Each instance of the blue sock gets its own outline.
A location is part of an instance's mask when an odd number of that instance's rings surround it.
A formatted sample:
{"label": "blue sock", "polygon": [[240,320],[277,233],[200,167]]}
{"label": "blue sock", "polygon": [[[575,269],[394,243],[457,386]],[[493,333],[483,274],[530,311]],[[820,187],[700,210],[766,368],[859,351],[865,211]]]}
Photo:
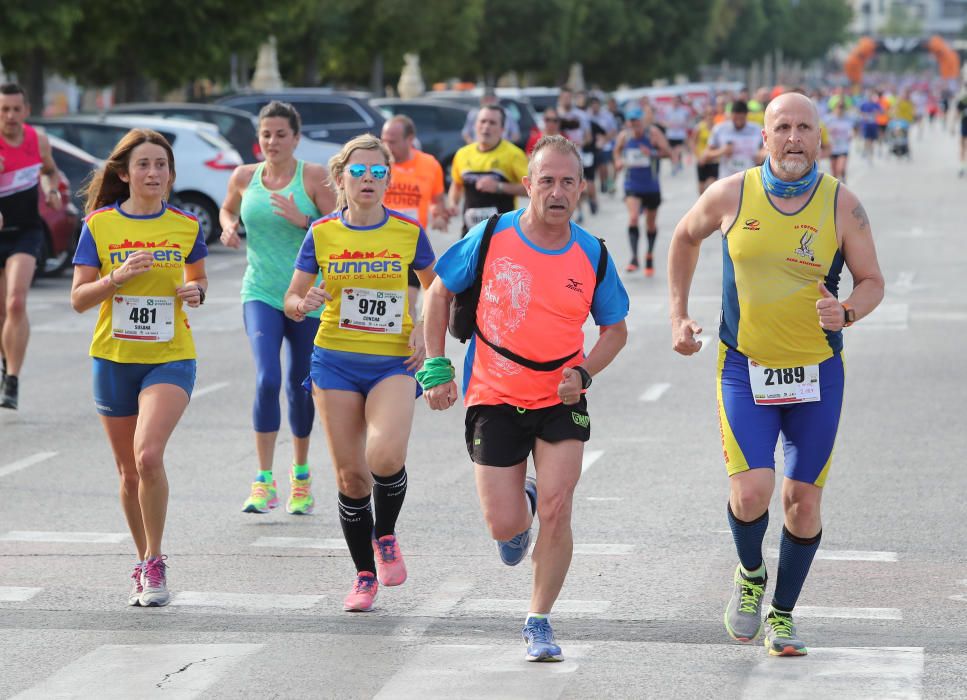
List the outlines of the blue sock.
{"label": "blue sock", "polygon": [[799,538],[788,531],[784,525],[780,540],[779,563],[772,606],[781,612],[791,612],[795,606],[821,540],[822,530],[812,538]]}
{"label": "blue sock", "polygon": [[735,516],[729,503],[727,511],[729,524],[742,568],[749,572],[757,571],[763,565],[762,550],[762,543],[768,526],[769,514],[767,510],[758,518],[750,522],[741,521]]}

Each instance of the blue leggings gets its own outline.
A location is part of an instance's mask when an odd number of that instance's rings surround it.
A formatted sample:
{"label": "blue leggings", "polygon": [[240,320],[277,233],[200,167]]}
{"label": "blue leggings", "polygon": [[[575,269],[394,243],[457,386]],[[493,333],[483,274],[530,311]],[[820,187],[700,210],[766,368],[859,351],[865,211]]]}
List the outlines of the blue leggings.
{"label": "blue leggings", "polygon": [[280,352],[284,339],[286,343],[286,391],[288,402],[288,419],[292,434],[299,439],[310,435],[314,419],[314,409],[311,394],[302,389],[302,382],[309,374],[314,341],[319,323],[318,319],[306,318],[301,324],[288,319],[283,312],[259,301],[250,301],[243,304],[244,323],[256,364],[256,390],[253,411],[253,424],[256,432],[277,432],[281,423],[279,395],[282,383],[282,374]]}

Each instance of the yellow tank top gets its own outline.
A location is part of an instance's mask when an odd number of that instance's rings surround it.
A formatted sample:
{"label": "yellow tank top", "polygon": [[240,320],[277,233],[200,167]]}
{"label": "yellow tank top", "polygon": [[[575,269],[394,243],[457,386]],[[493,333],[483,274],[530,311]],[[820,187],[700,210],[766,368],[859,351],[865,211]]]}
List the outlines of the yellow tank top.
{"label": "yellow tank top", "polygon": [[823,280],[829,291],[836,295],[844,260],[837,241],[835,213],[839,182],[829,175],[822,175],[809,200],[798,212],[787,214],[779,211],[768,198],[761,181],[761,167],[745,171],[739,210],[735,221],[723,237],[723,304],[719,338],[727,345],[767,367],[778,368],[814,364],[829,358],[842,350],[842,333],[824,331],[819,325],[815,303],[821,297],[816,281]]}
{"label": "yellow tank top", "polygon": [[695,145],[694,152],[696,156],[701,156],[707,147],[709,138],[712,130],[704,119],[699,121],[695,129]]}

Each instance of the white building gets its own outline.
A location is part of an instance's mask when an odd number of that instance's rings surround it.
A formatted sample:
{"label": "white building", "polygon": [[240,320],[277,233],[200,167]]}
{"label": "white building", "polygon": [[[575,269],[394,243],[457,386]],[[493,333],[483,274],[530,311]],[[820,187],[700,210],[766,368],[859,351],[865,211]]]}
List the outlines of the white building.
{"label": "white building", "polygon": [[849,28],[854,35],[868,35],[879,36],[890,15],[891,7],[897,5],[905,7],[910,18],[920,23],[926,36],[937,34],[949,39],[959,36],[967,23],[967,0],[850,0],[855,15]]}

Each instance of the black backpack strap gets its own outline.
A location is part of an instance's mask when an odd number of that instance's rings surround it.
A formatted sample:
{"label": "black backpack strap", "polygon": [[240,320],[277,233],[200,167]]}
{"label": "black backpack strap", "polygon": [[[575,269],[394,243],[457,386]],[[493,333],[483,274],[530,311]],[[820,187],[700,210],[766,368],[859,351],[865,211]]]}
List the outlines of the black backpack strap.
{"label": "black backpack strap", "polygon": [[[472,321],[474,330],[476,330],[476,311],[482,287],[482,280],[490,244],[501,215],[500,213],[495,213],[488,219],[484,229],[478,253],[478,257],[474,280],[469,290],[468,298],[472,300],[472,309],[467,310],[472,312],[474,317]],[[466,343],[468,339],[462,339],[460,343]]]}
{"label": "black backpack strap", "polygon": [[596,270],[595,293],[605,277],[607,271],[609,255],[604,240],[598,237],[600,247],[599,258]]}

